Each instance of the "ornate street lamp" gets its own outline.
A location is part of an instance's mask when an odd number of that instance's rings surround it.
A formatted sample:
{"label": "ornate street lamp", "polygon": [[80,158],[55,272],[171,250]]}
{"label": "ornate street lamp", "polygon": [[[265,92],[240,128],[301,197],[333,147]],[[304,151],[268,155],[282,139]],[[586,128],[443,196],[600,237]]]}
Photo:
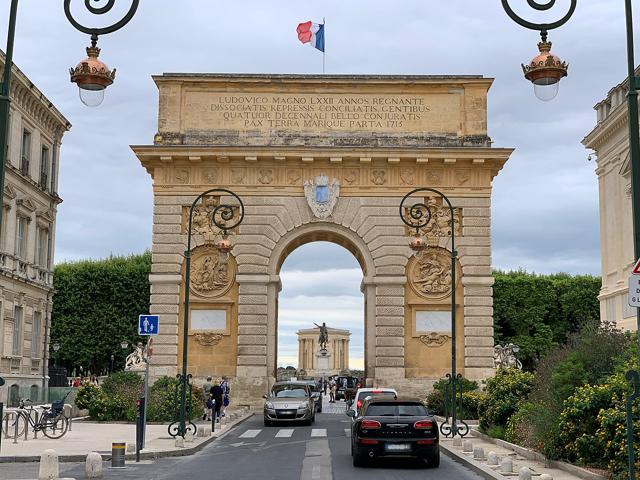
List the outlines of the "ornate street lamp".
{"label": "ornate street lamp", "polygon": [[[139,0],[132,0],[131,8],[121,20],[110,26],[101,28],[90,28],[79,23],[72,15],[70,9],[71,0],[64,0],[64,7],[65,14],[70,23],[81,32],[91,35],[91,46],[86,49],[88,56],[75,67],[70,69],[70,76],[71,82],[76,83],[79,88],[79,95],[82,102],[91,108],[100,105],[104,98],[105,89],[112,84],[115,78],[116,69],[110,70],[107,65],[98,59],[101,50],[97,46],[99,36],[117,31],[126,25],[134,16],[139,5]],[[85,6],[90,13],[100,15],[108,13],[115,4],[115,0],[107,0],[106,5],[93,7],[90,2],[96,2],[100,0],[85,0]]]}
{"label": "ornate street lamp", "polygon": [[53,357],[54,363],[54,367],[56,367],[57,359],[57,352],[58,352],[60,348],[60,344],[57,342],[56,342],[52,344],[52,349],[54,353]]}
{"label": "ornate street lamp", "polygon": [[[541,36],[541,41],[538,45],[539,53],[530,62],[522,65],[525,78],[533,83],[535,96],[544,101],[549,101],[556,97],[559,89],[559,83],[562,78],[567,76],[568,64],[551,52],[552,43],[548,41],[548,31],[562,26],[570,19],[574,12],[577,4],[577,0],[572,0],[567,14],[558,21],[551,23],[534,23],[526,20],[516,14],[509,4],[509,0],[502,0],[503,7],[507,14],[517,23],[526,28],[539,31]],[[537,0],[527,0],[528,5],[537,11],[548,11],[555,5],[555,0],[547,0],[545,4]]]}
{"label": "ornate street lamp", "polygon": [[174,437],[179,436],[184,437],[186,433],[195,427],[192,423],[187,424],[187,391],[190,387],[190,381],[191,375],[187,373],[188,359],[188,340],[190,317],[190,289],[193,218],[197,205],[208,196],[216,195],[232,197],[234,204],[220,202],[220,204],[211,207],[211,211],[206,214],[212,229],[218,229],[220,239],[214,242],[215,247],[221,253],[221,262],[226,262],[232,247],[229,237],[229,232],[239,226],[244,218],[244,204],[238,195],[228,189],[214,188],[201,193],[193,202],[189,210],[189,214],[187,234],[187,248],[184,253],[185,259],[185,281],[182,356],[182,366],[181,373],[177,375],[180,383],[179,406],[179,419],[168,427],[169,434]]}
{"label": "ornate street lamp", "polygon": [[[451,354],[451,372],[446,375],[449,381],[445,398],[446,414],[446,421],[440,425],[440,432],[447,437],[464,436],[468,434],[470,428],[462,419],[458,424],[457,413],[462,404],[462,375],[457,373],[456,356],[456,266],[457,252],[455,246],[455,212],[451,202],[447,196],[438,190],[431,188],[417,188],[408,193],[402,200],[399,207],[399,215],[404,224],[416,231],[410,242],[410,247],[418,253],[427,247],[427,243],[422,236],[421,231],[437,214],[433,205],[422,201],[409,206],[409,199],[419,193],[426,192],[435,194],[441,197],[444,203],[449,210],[451,225],[451,328],[452,339]],[[451,422],[449,425],[449,413],[448,406],[449,402],[451,407]]]}

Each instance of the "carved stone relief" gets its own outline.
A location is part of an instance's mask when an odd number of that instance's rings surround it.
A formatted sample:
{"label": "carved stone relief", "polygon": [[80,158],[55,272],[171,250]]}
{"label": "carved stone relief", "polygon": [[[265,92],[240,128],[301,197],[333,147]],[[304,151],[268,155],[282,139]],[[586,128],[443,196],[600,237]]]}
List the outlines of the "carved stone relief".
{"label": "carved stone relief", "polygon": [[467,183],[468,183],[471,178],[470,173],[466,170],[458,170],[455,175],[457,184],[459,185],[463,185]]}
{"label": "carved stone relief", "polygon": [[400,179],[402,184],[405,185],[414,185],[415,181],[415,174],[413,169],[408,168],[404,168],[400,170]]}
{"label": "carved stone relief", "polygon": [[371,173],[371,181],[376,185],[384,185],[386,182],[386,171],[384,170],[373,170]]}
{"label": "carved stone relief", "polygon": [[259,172],[258,181],[262,184],[271,184],[273,181],[273,170],[271,169],[261,169]]}
{"label": "carved stone relief", "polygon": [[427,346],[441,346],[447,343],[451,339],[451,335],[438,332],[431,332],[424,335],[419,336],[420,341]]}
{"label": "carved stone relief", "polygon": [[190,287],[192,292],[198,295],[206,297],[215,297],[226,293],[235,281],[235,267],[234,263],[229,261],[228,254],[222,254],[212,245],[204,245],[193,250],[192,254]]}
{"label": "carved stone relief", "polygon": [[414,260],[410,265],[408,272],[408,276],[409,282],[413,290],[419,295],[425,298],[436,299],[447,297],[451,294],[452,288],[451,256],[450,252],[442,248],[436,247],[429,247],[416,255]]}
{"label": "carved stone relief", "polygon": [[[425,198],[424,202],[427,206],[431,214],[430,220],[425,226],[420,229],[420,234],[427,239],[428,244],[432,245],[438,241],[442,237],[447,238],[452,236],[452,223],[456,237],[462,236],[461,224],[462,225],[461,209],[455,207],[453,212],[454,217],[452,222],[450,209],[439,196],[430,196]],[[415,235],[415,229],[407,227],[407,234]],[[408,210],[405,218],[410,218]]]}
{"label": "carved stone relief", "polygon": [[190,175],[190,170],[186,168],[180,168],[176,170],[175,175],[175,179],[176,183],[181,184],[187,184],[189,183]]}
{"label": "carved stone relief", "polygon": [[[197,234],[209,236],[214,236],[219,233],[219,229],[212,224],[211,217],[214,210],[219,204],[220,200],[220,196],[205,196],[201,203],[195,207],[192,219],[192,234]],[[183,222],[183,233],[187,233],[188,223],[189,207],[185,207],[183,213],[184,217]]]}
{"label": "carved stone relief", "polygon": [[213,333],[207,332],[202,332],[200,333],[196,333],[194,336],[196,340],[200,345],[207,346],[214,346],[218,344],[222,340],[223,336],[222,334]]}
{"label": "carved stone relief", "polygon": [[337,202],[340,191],[340,184],[338,180],[334,179],[330,180],[326,175],[322,174],[315,177],[313,181],[304,181],[304,192],[309,206],[313,214],[317,218],[323,219],[330,216]]}
{"label": "carved stone relief", "polygon": [[298,185],[302,177],[301,175],[301,171],[296,169],[294,170],[289,170],[287,173],[287,180],[289,185]]}
{"label": "carved stone relief", "polygon": [[352,185],[358,181],[359,179],[359,171],[355,169],[349,169],[344,171],[344,182],[348,185]]}
{"label": "carved stone relief", "polygon": [[231,171],[231,182],[234,184],[243,184],[245,183],[246,171],[244,168],[232,168]]}
{"label": "carved stone relief", "polygon": [[434,186],[442,184],[443,180],[443,173],[442,169],[430,169],[427,173],[426,178],[427,184],[430,185],[434,185]]}
{"label": "carved stone relief", "polygon": [[204,170],[204,182],[208,184],[214,184],[218,183],[219,175],[218,169],[214,168],[209,168]]}

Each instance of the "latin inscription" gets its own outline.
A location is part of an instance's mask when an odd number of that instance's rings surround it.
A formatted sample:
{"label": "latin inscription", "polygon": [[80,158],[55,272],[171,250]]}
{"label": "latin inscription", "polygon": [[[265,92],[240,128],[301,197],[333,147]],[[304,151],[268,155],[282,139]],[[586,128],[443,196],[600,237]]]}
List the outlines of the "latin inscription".
{"label": "latin inscription", "polygon": [[184,125],[185,129],[202,129],[202,120],[207,121],[207,128],[218,130],[242,130],[261,131],[285,130],[302,131],[361,131],[371,130],[404,133],[420,131],[429,132],[457,132],[459,128],[460,94],[399,95],[351,94],[347,95],[327,94],[253,94],[209,92],[187,92],[187,114]]}

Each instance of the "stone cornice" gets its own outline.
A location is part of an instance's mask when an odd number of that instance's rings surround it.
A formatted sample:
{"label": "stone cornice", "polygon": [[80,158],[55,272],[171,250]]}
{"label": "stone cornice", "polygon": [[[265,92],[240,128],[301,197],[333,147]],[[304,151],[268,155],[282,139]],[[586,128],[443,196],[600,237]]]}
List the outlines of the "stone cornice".
{"label": "stone cornice", "polygon": [[618,107],[606,119],[598,124],[588,135],[584,137],[581,143],[587,148],[588,148],[598,151],[600,147],[622,128],[628,128],[628,111],[626,105]]}
{"label": "stone cornice", "polygon": [[[37,122],[43,129],[54,137],[59,142],[63,134],[71,128],[71,124],[52,103],[14,63],[12,71],[12,79],[10,91],[10,96],[14,105],[18,106],[28,114],[30,119]],[[0,50],[0,65],[4,71],[5,59],[5,53]]]}

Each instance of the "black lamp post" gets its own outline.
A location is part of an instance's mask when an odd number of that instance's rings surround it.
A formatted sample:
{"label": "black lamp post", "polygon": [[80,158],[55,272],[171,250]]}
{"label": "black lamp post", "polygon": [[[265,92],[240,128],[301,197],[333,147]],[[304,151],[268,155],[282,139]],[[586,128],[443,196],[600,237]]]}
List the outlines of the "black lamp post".
{"label": "black lamp post", "polygon": [[[438,190],[431,188],[417,188],[408,193],[402,200],[399,207],[399,216],[408,227],[415,230],[415,237],[410,241],[410,246],[414,251],[419,252],[425,249],[427,245],[421,234],[421,229],[427,226],[431,221],[436,219],[438,212],[434,211],[434,206],[421,200],[409,206],[409,199],[419,193],[435,194],[443,199],[443,208],[448,208],[450,216],[451,257],[451,334],[452,338],[451,355],[451,372],[446,375],[449,380],[445,404],[447,406],[446,421],[440,425],[441,433],[447,437],[464,436],[468,434],[469,428],[464,419],[459,422],[457,418],[458,406],[462,401],[462,375],[457,373],[456,356],[456,264],[457,252],[455,246],[455,212],[451,202],[447,196]],[[449,423],[449,402],[451,410],[451,423]]]}
{"label": "black lamp post", "polygon": [[[625,0],[626,40],[628,80],[628,115],[632,203],[632,215],[634,235],[634,259],[640,258],[640,124],[638,114],[638,91],[640,87],[640,78],[635,72],[634,38],[633,29],[632,0]],[[572,0],[567,13],[558,21],[551,23],[535,23],[527,21],[515,13],[509,4],[509,0],[501,0],[504,9],[510,18],[523,27],[539,31],[542,37],[540,48],[541,53],[527,66],[523,65],[526,78],[534,83],[537,96],[539,90],[552,88],[557,92],[557,86],[561,78],[566,76],[567,65],[549,52],[551,44],[546,41],[548,31],[564,25],[572,16],[576,8],[577,0]],[[628,405],[627,415],[628,472],[630,480],[635,480],[635,453],[633,449],[634,438],[632,410]],[[629,398],[633,400],[640,395],[640,373],[631,369],[626,376],[629,382]],[[547,0],[545,4],[538,0],[527,0],[528,5],[537,11],[547,11],[554,7],[556,0]],[[640,309],[637,309],[637,317],[638,344],[640,348]]]}
{"label": "black lamp post", "polygon": [[187,248],[184,253],[186,261],[185,266],[184,314],[183,323],[182,356],[182,366],[181,373],[177,376],[180,383],[179,406],[179,420],[170,425],[168,430],[171,435],[184,437],[189,429],[193,428],[191,423],[187,426],[187,392],[191,375],[187,374],[188,346],[188,339],[190,319],[190,285],[191,265],[192,231],[193,215],[197,206],[205,197],[213,195],[224,195],[229,196],[234,200],[234,204],[220,202],[207,214],[211,227],[216,228],[219,232],[221,238],[215,243],[216,249],[223,254],[228,254],[231,250],[231,244],[228,238],[229,232],[240,225],[244,218],[244,205],[241,199],[233,192],[227,189],[215,188],[201,193],[193,202],[190,208],[187,233]]}
{"label": "black lamp post", "polygon": [[57,352],[58,352],[60,348],[60,344],[57,342],[56,342],[52,344],[52,349],[54,353],[53,357],[54,363],[54,369],[57,365]]}

